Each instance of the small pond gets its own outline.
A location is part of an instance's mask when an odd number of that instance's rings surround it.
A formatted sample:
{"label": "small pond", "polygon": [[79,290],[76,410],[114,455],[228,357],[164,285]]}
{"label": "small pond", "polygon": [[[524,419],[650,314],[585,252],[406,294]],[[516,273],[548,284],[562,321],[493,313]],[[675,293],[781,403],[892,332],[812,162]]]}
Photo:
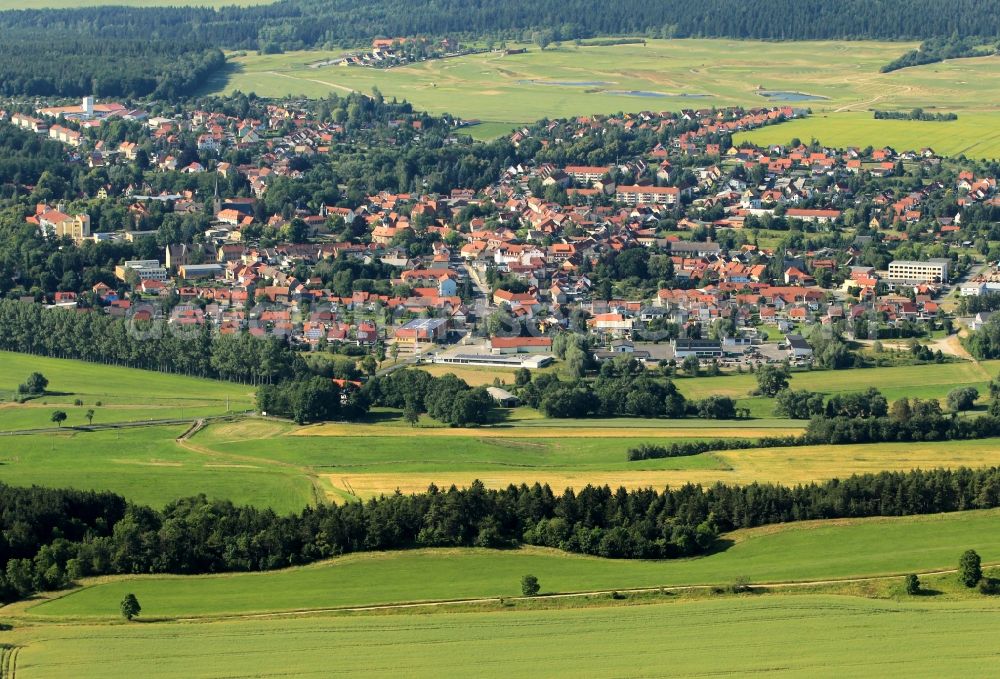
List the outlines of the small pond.
{"label": "small pond", "polygon": [[704,98],[710,96],[706,94],[691,94],[685,93],[675,94],[651,91],[635,90],[608,90],[603,93],[608,94],[625,96],[646,97],[679,98]]}
{"label": "small pond", "polygon": [[555,81],[533,80],[519,80],[517,84],[529,84],[553,86],[576,87],[596,87],[610,85],[613,83],[602,81]]}
{"label": "small pond", "polygon": [[827,97],[799,92],[789,91],[757,91],[760,96],[773,100],[780,101],[817,101],[826,100]]}

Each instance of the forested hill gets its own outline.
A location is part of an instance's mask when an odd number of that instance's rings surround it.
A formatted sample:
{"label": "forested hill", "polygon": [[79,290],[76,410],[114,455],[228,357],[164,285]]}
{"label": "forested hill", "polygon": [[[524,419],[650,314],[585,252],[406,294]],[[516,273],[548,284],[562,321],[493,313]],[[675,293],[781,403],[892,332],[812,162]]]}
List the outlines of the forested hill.
{"label": "forested hill", "polygon": [[152,41],[182,38],[209,47],[256,49],[267,44],[288,48],[360,43],[378,36],[453,35],[525,38],[533,31],[551,31],[553,39],[562,40],[606,35],[633,34],[654,37],[721,37],[775,39],[925,39],[935,37],[997,36],[1000,32],[1000,0],[723,0],[603,0],[437,0],[285,0],[269,5],[215,10],[200,8],[139,8],[101,7],[70,10],[19,10],[0,13],[0,33],[10,35],[56,30],[106,38],[147,38]]}
{"label": "forested hill", "polygon": [[293,49],[353,47],[377,37],[442,36],[547,42],[623,34],[651,37],[717,37],[775,39],[937,39],[945,48],[908,54],[891,68],[927,62],[958,49],[977,51],[979,43],[1000,33],[1000,0],[700,0],[503,0],[283,0],[269,5],[217,9],[168,7],[152,8],[95,7],[69,10],[14,10],[0,13],[0,95],[78,96],[89,93],[106,96],[177,98],[196,92],[225,62],[219,49],[282,50]]}

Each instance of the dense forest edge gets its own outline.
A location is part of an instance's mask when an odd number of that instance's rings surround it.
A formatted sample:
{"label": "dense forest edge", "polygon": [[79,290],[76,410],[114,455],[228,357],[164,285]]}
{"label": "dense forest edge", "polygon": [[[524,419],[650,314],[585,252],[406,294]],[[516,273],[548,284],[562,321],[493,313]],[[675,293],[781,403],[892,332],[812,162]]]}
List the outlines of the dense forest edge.
{"label": "dense forest edge", "polygon": [[[220,50],[258,50],[269,53],[293,49],[336,49],[356,47],[378,37],[449,36],[468,41],[516,40],[544,44],[570,40],[592,40],[604,36],[635,36],[647,38],[727,38],[777,40],[924,40],[922,47],[884,66],[883,72],[953,57],[978,55],[996,50],[984,43],[1000,34],[1000,0],[955,0],[944,5],[940,0],[853,0],[832,4],[823,0],[775,0],[765,3],[708,0],[700,2],[621,0],[596,6],[587,0],[512,0],[500,6],[484,0],[403,3],[398,0],[382,0],[361,4],[340,0],[284,0],[268,5],[214,9],[191,7],[95,7],[67,10],[37,9],[0,12],[0,32],[6,37],[0,48],[0,94],[46,95],[153,96],[179,97],[194,94],[223,63]],[[59,50],[48,49],[55,42]]]}
{"label": "dense forest edge", "polygon": [[927,514],[1000,507],[1000,468],[871,473],[794,487],[756,483],[741,487],[718,484],[707,488],[691,484],[661,491],[588,486],[556,495],[548,485],[522,485],[492,491],[476,480],[467,489],[432,487],[420,494],[382,496],[366,501],[306,508],[299,514],[280,516],[273,511],[208,500],[204,495],[174,501],[161,510],[129,503],[121,496],[107,492],[0,486],[0,600],[13,601],[37,591],[65,588],[76,579],[93,575],[157,573],[192,574],[273,570],[354,552],[394,550],[421,547],[466,547],[511,548],[523,544],[552,547],[568,552],[623,559],[668,559],[700,555],[718,547],[718,536],[734,529],[803,520]]}

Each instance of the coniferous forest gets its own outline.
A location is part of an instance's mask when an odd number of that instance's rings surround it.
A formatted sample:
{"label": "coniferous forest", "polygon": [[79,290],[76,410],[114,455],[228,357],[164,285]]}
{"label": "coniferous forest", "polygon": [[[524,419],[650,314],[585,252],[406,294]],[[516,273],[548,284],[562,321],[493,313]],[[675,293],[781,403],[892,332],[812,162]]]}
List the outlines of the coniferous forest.
{"label": "coniferous forest", "polygon": [[721,37],[778,40],[847,39],[929,40],[995,39],[1000,30],[1000,0],[850,0],[834,3],[823,0],[773,0],[766,2],[714,0],[692,3],[679,0],[620,0],[596,6],[588,0],[513,0],[499,4],[485,0],[414,1],[387,0],[359,3],[348,0],[283,0],[274,4],[244,8],[144,8],[98,7],[69,10],[17,10],[0,13],[0,94],[139,96],[177,97],[191,94],[224,62],[220,49],[298,49],[358,46],[374,38],[422,35],[531,40],[533,31],[544,31],[551,40],[585,39],[605,35],[639,35],[649,37]]}
{"label": "coniferous forest", "polygon": [[610,558],[676,558],[704,553],[717,546],[719,532],[790,521],[878,516],[899,516],[1000,507],[1000,468],[987,468],[877,473],[794,487],[767,484],[698,486],[692,484],[662,491],[587,486],[557,495],[545,484],[513,486],[500,490],[487,489],[478,481],[464,489],[432,487],[422,494],[383,496],[363,502],[308,508],[295,515],[280,516],[270,511],[197,497],[176,500],[161,510],[129,503],[119,495],[105,492],[0,486],[0,601],[9,601],[43,589],[57,589],[78,578],[98,574],[163,573],[187,574],[271,570],[353,552],[414,548],[473,546],[499,548],[527,544]]}

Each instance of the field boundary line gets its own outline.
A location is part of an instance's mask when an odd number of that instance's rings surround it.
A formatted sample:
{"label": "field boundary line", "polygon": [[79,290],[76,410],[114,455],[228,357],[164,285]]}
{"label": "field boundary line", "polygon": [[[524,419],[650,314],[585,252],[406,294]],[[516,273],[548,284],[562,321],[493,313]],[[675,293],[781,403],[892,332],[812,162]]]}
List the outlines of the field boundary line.
{"label": "field boundary line", "polygon": [[[198,616],[162,617],[147,621],[151,624],[159,622],[170,623],[190,623],[226,620],[246,620],[306,616],[330,613],[342,613],[437,608],[445,606],[495,603],[501,600],[512,601],[556,600],[608,595],[615,593],[629,593],[638,594],[660,592],[679,592],[711,590],[725,585],[717,584],[670,585],[558,592],[537,595],[532,597],[522,596],[491,596],[428,600],[392,603],[321,607],[267,612],[221,614]],[[784,590],[843,584],[877,582],[901,578],[910,573],[923,577],[958,573],[956,568],[915,571],[870,576],[808,580],[797,580],[748,583],[749,587],[780,589]],[[994,568],[1000,566],[998,563],[981,564],[983,568]]]}

